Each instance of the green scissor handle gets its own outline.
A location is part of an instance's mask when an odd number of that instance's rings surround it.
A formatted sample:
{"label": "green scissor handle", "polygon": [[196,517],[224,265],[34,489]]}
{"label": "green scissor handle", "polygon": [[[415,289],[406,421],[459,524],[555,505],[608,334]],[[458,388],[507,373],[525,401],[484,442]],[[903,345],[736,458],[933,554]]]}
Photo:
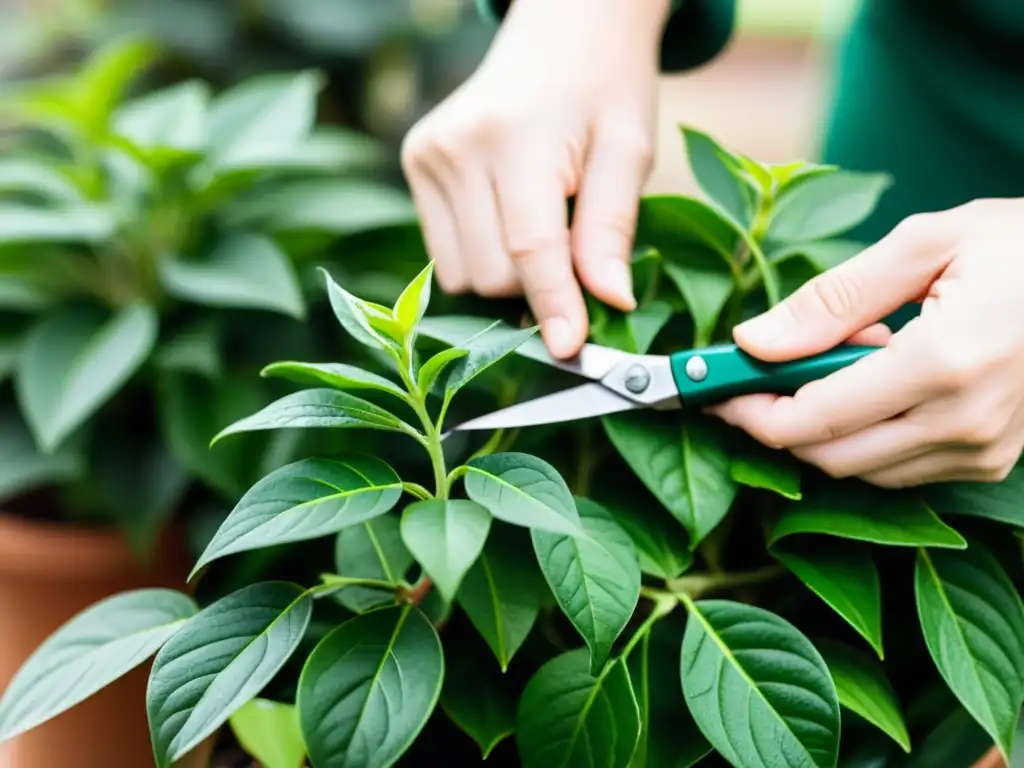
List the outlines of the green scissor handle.
{"label": "green scissor handle", "polygon": [[807,383],[827,376],[851,364],[877,350],[878,346],[843,345],[816,355],[782,363],[768,363],[752,357],[732,343],[678,352],[670,356],[672,374],[685,406],[710,405],[739,395],[759,393],[791,394]]}

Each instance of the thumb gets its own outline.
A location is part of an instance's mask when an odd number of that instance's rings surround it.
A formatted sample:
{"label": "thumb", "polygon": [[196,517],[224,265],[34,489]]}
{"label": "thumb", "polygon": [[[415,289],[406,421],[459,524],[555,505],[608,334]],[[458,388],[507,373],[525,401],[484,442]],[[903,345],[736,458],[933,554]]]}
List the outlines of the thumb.
{"label": "thumb", "polygon": [[734,335],[737,345],[757,358],[767,361],[783,361],[819,353],[837,346],[905,304],[920,297],[951,261],[955,253],[957,238],[945,214],[928,214],[907,219],[881,240],[850,259],[808,281],[789,297],[764,313],[735,327]]}

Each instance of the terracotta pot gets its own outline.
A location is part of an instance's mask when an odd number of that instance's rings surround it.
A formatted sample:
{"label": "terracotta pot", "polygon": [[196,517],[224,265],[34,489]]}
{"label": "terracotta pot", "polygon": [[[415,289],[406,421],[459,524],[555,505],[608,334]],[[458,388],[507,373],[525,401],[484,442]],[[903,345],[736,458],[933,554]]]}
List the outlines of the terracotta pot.
{"label": "terracotta pot", "polygon": [[972,768],[1007,768],[1005,761],[997,748],[993,747],[990,751],[977,762]]}
{"label": "terracotta pot", "polygon": [[[118,534],[59,523],[42,523],[0,514],[0,691],[5,690],[15,672],[44,639],[75,614],[102,598],[126,590],[145,587],[183,588],[190,564],[180,537],[169,534],[150,566],[144,567],[136,562]],[[58,717],[0,747],[0,768],[143,768],[154,765],[145,707],[145,693],[149,663]],[[207,768],[212,740],[180,763],[189,768]]]}

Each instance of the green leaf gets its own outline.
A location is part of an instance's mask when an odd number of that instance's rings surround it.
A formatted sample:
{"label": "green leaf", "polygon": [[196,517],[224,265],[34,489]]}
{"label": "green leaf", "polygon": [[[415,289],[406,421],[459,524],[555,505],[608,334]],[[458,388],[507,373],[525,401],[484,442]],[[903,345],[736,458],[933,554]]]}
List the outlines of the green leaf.
{"label": "green leaf", "polygon": [[391,467],[379,459],[366,455],[352,454],[331,458],[308,458],[286,465],[263,478],[245,494],[222,524],[193,569],[193,577],[200,568],[216,559],[235,553],[291,542],[303,541],[338,533],[345,528],[362,523],[387,512],[397,504],[402,494],[402,481]]}
{"label": "green leaf", "polygon": [[454,599],[463,578],[482,551],[491,526],[491,516],[484,507],[472,501],[431,499],[410,504],[404,511],[401,522],[402,539],[409,550],[431,578],[446,600]]}
{"label": "green leaf", "polygon": [[11,202],[0,202],[0,245],[36,243],[98,243],[112,236],[116,228],[116,220],[110,211],[93,205],[71,204],[58,208],[39,208]]}
{"label": "green leaf", "polygon": [[86,421],[128,381],[150,355],[157,337],[157,314],[149,305],[133,304],[109,318],[71,308],[46,318],[30,331],[25,342],[16,381],[19,402],[36,439],[43,450],[49,453]]}
{"label": "green leaf", "polygon": [[403,424],[398,418],[381,408],[363,399],[332,389],[307,389],[284,397],[272,403],[257,413],[238,421],[224,429],[213,439],[214,443],[229,435],[245,432],[291,428],[367,428],[388,431],[403,431]]}
{"label": "green leaf", "polygon": [[330,304],[337,319],[344,330],[354,339],[367,347],[385,349],[394,346],[392,342],[380,334],[371,324],[368,313],[366,303],[341,288],[325,270],[321,270],[325,280]]}
{"label": "green leaf", "polygon": [[[419,331],[421,335],[449,345],[465,348],[477,337],[476,341],[483,341],[485,332],[500,331],[502,335],[493,337],[496,340],[523,331],[499,320],[463,315],[429,316],[421,321]],[[551,358],[542,340],[536,333],[537,328],[530,334],[514,350],[519,356],[550,365]]]}
{"label": "green leaf", "polygon": [[798,500],[802,499],[800,465],[790,453],[770,449],[752,440],[742,440],[742,447],[732,452],[730,468],[730,475],[738,484],[772,491],[790,500]]}
{"label": "green leaf", "polygon": [[418,385],[420,393],[426,395],[432,391],[449,364],[469,354],[469,350],[457,347],[452,347],[436,354],[429,358],[422,366],[418,374]]}
{"label": "green leaf", "polygon": [[971,715],[990,735],[1007,758],[1011,751],[1015,730],[1024,699],[1024,607],[1015,587],[994,556],[977,542],[972,542],[969,548],[960,552],[919,550],[915,572],[915,587],[919,619],[930,654],[944,680]]}
{"label": "green leaf", "polygon": [[413,333],[424,315],[429,304],[434,267],[433,261],[429,263],[406,288],[399,297],[394,306],[393,315],[400,328],[407,336]]}
{"label": "green leaf", "polygon": [[319,768],[389,768],[401,758],[425,725],[433,711],[441,691],[444,673],[444,659],[441,644],[434,627],[418,609],[408,606],[375,611],[355,618],[328,633],[308,657],[299,681],[297,703],[311,762]]}
{"label": "green leaf", "polygon": [[916,492],[883,491],[859,482],[831,482],[825,490],[787,506],[772,530],[768,544],[772,544],[788,534],[821,534],[885,545],[944,547],[959,549],[966,547],[966,542],[957,532],[941,521]]}
{"label": "green leaf", "polygon": [[769,547],[772,555],[843,618],[872,646],[879,658],[883,657],[881,589],[879,575],[869,547],[858,543],[813,536],[803,540],[801,536],[776,542]]}
{"label": "green leaf", "polygon": [[27,313],[36,313],[48,308],[56,302],[57,298],[55,294],[42,286],[40,282],[28,276],[14,275],[0,277],[0,310]]}
{"label": "green leaf", "polygon": [[772,765],[782,760],[786,765],[813,768],[834,768],[837,762],[840,727],[840,709],[836,690],[824,661],[811,643],[789,622],[761,608],[726,601],[712,600],[688,604],[690,615],[684,635],[681,665],[683,691],[689,708],[704,735],[732,765]]}
{"label": "green leaf", "polygon": [[783,191],[775,202],[767,234],[768,239],[777,242],[801,242],[824,239],[849,230],[867,219],[874,210],[881,196],[893,184],[888,174],[838,171],[811,177]]}
{"label": "green leaf", "polygon": [[77,75],[75,98],[83,119],[93,130],[98,131],[128,88],[156,58],[159,48],[151,41],[133,37],[126,37],[108,43],[91,55]]}
{"label": "green leaf", "polygon": [[690,568],[694,556],[688,547],[685,531],[672,516],[660,508],[653,508],[644,502],[627,504],[621,503],[609,504],[606,499],[601,502],[609,510],[622,529],[628,534],[638,553],[641,572],[665,580],[677,578]]}
{"label": "green leaf", "polygon": [[768,164],[768,169],[772,177],[778,185],[780,191],[785,189],[801,181],[815,176],[833,173],[838,171],[839,167],[835,165],[823,165],[800,160],[776,164]]}
{"label": "green leaf", "polygon": [[333,174],[373,170],[381,166],[387,155],[380,141],[351,129],[336,125],[322,125],[314,128],[309,136],[295,143],[282,143],[264,147],[264,152],[259,154],[247,153],[223,159],[217,165],[217,180],[210,186],[216,190],[219,185],[229,188],[240,176],[253,175],[270,171],[289,171],[316,174]]}
{"label": "green leaf", "polygon": [[968,712],[961,708],[958,708],[940,722],[915,748],[913,754],[906,762],[903,768],[960,768],[964,766],[974,766],[993,746],[991,737],[975,722]]}
{"label": "green leaf", "polygon": [[639,203],[636,241],[637,245],[653,247],[664,256],[676,253],[705,249],[718,254],[724,264],[729,265],[739,241],[740,230],[737,224],[726,217],[716,208],[700,200],[679,195],[650,195],[644,197]]}
{"label": "green leaf", "polygon": [[465,488],[468,496],[488,510],[494,517],[511,524],[566,535],[581,535],[583,531],[573,497],[563,479],[551,465],[536,457],[522,453],[499,453],[473,459],[466,467]]}
{"label": "green leaf", "polygon": [[67,177],[51,166],[31,160],[12,157],[0,161],[0,193],[32,194],[56,203],[83,203],[84,199],[81,193]]}
{"label": "green leaf", "polygon": [[183,328],[161,344],[153,354],[153,364],[166,371],[170,371],[196,374],[210,379],[219,377],[222,372],[220,352],[220,336],[218,328],[212,323],[200,321]]}
{"label": "green leaf", "polygon": [[206,83],[196,80],[189,80],[151,93],[122,106],[114,116],[114,130],[136,147],[145,150],[168,149],[190,154],[199,152],[203,144],[206,115],[210,98],[210,89]]}
{"label": "green leaf", "polygon": [[910,738],[901,711],[899,701],[880,664],[854,648],[835,641],[817,641],[816,646],[824,659],[836,686],[840,705],[856,713],[891,737],[908,754],[911,750]]}
{"label": "green leaf", "polygon": [[269,148],[295,145],[308,136],[315,122],[317,96],[323,85],[323,77],[314,72],[306,71],[296,74],[268,74],[245,80],[217,97],[211,105],[207,122],[206,147],[215,166],[230,166],[254,160],[267,153]]}
{"label": "green leaf", "polygon": [[459,345],[466,350],[466,355],[458,355],[452,362],[444,385],[446,402],[471,381],[493,365],[517,350],[522,345],[536,334],[539,328],[518,329],[496,322]]}
{"label": "green leaf", "polygon": [[274,311],[298,319],[305,318],[306,307],[294,268],[287,256],[272,240],[258,235],[238,233],[220,243],[205,260],[191,260],[169,259],[161,262],[160,277],[169,294],[184,301],[210,306]]}
{"label": "green leaf", "polygon": [[443,711],[456,726],[471,737],[481,748],[482,760],[486,760],[495,747],[515,731],[516,704],[518,696],[508,677],[479,653],[463,652],[452,652],[449,645],[446,649],[446,665],[445,678],[440,700]]}
{"label": "green leaf", "polygon": [[766,257],[775,264],[782,264],[796,258],[800,258],[806,261],[817,272],[823,272],[833,268],[848,260],[863,250],[866,246],[861,242],[839,239],[832,239],[806,243],[788,244],[773,250]]}
{"label": "green leaf", "polygon": [[301,731],[297,709],[291,705],[264,699],[253,699],[244,705],[231,716],[229,721],[233,734],[245,751],[264,768],[303,768],[306,755],[306,751]]}
{"label": "green leaf", "polygon": [[636,475],[686,529],[691,550],[718,525],[731,506],[739,488],[730,473],[730,461],[716,424],[696,416],[689,416],[681,424],[675,420],[667,420],[656,413],[638,412],[601,418],[611,441]]}
{"label": "green leaf", "polygon": [[1024,506],[1020,502],[1024,489],[1024,464],[1014,467],[1005,479],[998,483],[943,483],[929,486],[923,490],[929,503],[940,515],[960,515],[991,520],[1024,529]]}
{"label": "green leaf", "polygon": [[686,301],[686,305],[695,323],[696,343],[705,344],[710,341],[722,311],[736,287],[734,279],[728,267],[716,255],[702,251],[693,251],[676,261],[666,260],[663,267],[667,276],[673,281]]}
{"label": "green leaf", "polygon": [[257,696],[287,661],[302,639],[311,618],[313,598],[296,585],[284,582],[262,582],[245,587],[209,605],[189,620],[162,648],[154,661],[147,690],[147,709],[158,768],[166,768],[214,733],[240,707]]}
{"label": "green leaf", "polygon": [[606,510],[590,500],[577,497],[576,504],[586,539],[534,530],[531,535],[538,562],[561,608],[585,640],[591,654],[591,672],[595,675],[600,673],[609,657],[613,645],[630,620],[639,600],[641,574],[637,553],[632,541]]}
{"label": "green leaf", "polygon": [[587,649],[576,649],[551,659],[534,674],[524,690],[517,712],[516,741],[524,768],[549,768],[553,766],[588,768],[599,764],[608,768],[628,768],[640,736],[640,711],[626,667],[621,661],[614,662],[599,676],[591,675]]}
{"label": "green leaf", "polygon": [[745,226],[751,221],[755,204],[753,190],[743,179],[742,169],[736,159],[706,134],[687,127],[682,127],[689,165],[698,184],[705,194],[738,223]]}
{"label": "green leaf", "polygon": [[[359,525],[341,530],[336,542],[336,567],[339,575],[345,577],[380,580],[396,586],[401,583],[414,560],[402,540],[399,518],[393,515],[383,515],[369,520]],[[394,592],[352,585],[335,593],[335,599],[353,612],[360,613],[394,602]]]}
{"label": "green leaf", "polygon": [[532,582],[535,576],[526,568],[534,568],[523,558],[524,552],[513,546],[506,536],[491,534],[482,553],[466,574],[458,594],[458,602],[474,626],[490,647],[504,672],[532,629],[538,615],[540,606],[539,591]]}
{"label": "green leaf", "polygon": [[83,701],[140,665],[159,649],[197,610],[195,603],[186,595],[168,589],[140,589],[106,598],[74,616],[38,647],[24,663],[10,682],[0,702],[0,741],[6,741],[55,717]]}
{"label": "green leaf", "polygon": [[369,389],[387,392],[406,401],[406,393],[398,385],[383,377],[355,366],[342,363],[320,363],[316,364],[286,361],[270,364],[261,371],[262,376],[284,378],[300,384],[324,384],[337,389]]}
{"label": "green leaf", "polygon": [[5,502],[33,489],[47,485],[65,483],[80,478],[84,473],[86,466],[85,458],[79,451],[67,446],[52,454],[43,454],[37,448],[28,429],[13,411],[0,411],[0,502]]}

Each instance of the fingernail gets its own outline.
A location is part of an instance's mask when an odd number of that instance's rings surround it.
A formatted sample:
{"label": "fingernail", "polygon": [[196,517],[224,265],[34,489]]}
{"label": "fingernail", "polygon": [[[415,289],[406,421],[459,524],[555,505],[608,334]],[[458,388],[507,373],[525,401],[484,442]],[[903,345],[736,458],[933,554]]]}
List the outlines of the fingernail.
{"label": "fingernail", "polygon": [[636,309],[636,302],[633,293],[631,270],[629,264],[617,258],[606,260],[605,275],[606,284],[611,291],[619,295],[622,300],[624,308],[628,310]]}
{"label": "fingernail", "polygon": [[568,321],[562,317],[552,317],[542,323],[542,335],[552,355],[559,358],[566,357],[571,354],[572,338],[571,329]]}
{"label": "fingernail", "polygon": [[787,327],[786,319],[776,308],[736,326],[734,330],[749,341],[759,344],[770,344],[776,341],[785,334]]}

